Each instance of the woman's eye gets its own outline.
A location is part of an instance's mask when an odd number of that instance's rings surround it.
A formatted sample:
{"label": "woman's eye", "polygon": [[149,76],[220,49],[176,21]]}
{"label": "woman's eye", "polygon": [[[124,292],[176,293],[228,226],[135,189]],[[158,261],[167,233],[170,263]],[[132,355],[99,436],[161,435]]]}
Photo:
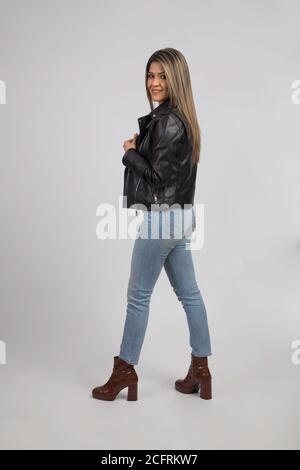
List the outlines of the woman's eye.
{"label": "woman's eye", "polygon": [[[165,80],[166,76],[165,75],[161,75],[161,79],[163,77]],[[148,75],[148,78],[153,78],[153,76],[152,75]]]}

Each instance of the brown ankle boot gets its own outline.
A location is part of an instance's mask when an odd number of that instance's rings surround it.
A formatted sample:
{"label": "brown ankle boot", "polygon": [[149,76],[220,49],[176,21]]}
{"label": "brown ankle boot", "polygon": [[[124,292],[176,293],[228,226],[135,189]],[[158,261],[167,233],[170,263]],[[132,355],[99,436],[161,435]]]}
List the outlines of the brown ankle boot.
{"label": "brown ankle boot", "polygon": [[185,378],[176,380],[175,384],[175,388],[178,392],[189,394],[198,392],[200,386],[200,397],[207,400],[212,398],[212,394],[211,375],[208,366],[208,362],[207,357],[196,357],[191,354],[191,363],[187,374]]}
{"label": "brown ankle boot", "polygon": [[135,370],[133,365],[129,364],[117,356],[114,356],[114,364],[112,373],[108,381],[104,385],[96,387],[92,391],[92,396],[97,399],[110,401],[114,400],[120,391],[128,386],[127,399],[129,401],[133,401],[137,400],[137,395],[138,377]]}

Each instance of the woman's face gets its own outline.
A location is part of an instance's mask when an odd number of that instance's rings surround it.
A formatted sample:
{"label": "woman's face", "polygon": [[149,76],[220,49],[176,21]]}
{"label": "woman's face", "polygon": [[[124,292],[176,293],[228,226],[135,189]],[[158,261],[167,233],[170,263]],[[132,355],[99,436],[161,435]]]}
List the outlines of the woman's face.
{"label": "woman's face", "polygon": [[147,77],[147,85],[151,95],[152,100],[160,103],[166,100],[168,96],[168,89],[166,79],[162,65],[158,62],[151,62]]}

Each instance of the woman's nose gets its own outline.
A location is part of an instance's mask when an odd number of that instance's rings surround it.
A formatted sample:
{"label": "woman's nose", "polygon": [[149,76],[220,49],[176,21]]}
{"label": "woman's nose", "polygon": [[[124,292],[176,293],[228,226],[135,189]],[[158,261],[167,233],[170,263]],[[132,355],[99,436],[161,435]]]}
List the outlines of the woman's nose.
{"label": "woman's nose", "polygon": [[159,87],[160,83],[159,79],[155,79],[154,77],[152,84],[153,87],[158,85]]}

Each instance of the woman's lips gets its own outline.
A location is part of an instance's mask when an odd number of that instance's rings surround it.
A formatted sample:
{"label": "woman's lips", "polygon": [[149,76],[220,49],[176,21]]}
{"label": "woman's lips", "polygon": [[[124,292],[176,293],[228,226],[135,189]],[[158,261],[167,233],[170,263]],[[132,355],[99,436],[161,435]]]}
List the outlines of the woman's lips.
{"label": "woman's lips", "polygon": [[152,90],[152,92],[156,94],[157,93],[161,93],[161,91]]}

